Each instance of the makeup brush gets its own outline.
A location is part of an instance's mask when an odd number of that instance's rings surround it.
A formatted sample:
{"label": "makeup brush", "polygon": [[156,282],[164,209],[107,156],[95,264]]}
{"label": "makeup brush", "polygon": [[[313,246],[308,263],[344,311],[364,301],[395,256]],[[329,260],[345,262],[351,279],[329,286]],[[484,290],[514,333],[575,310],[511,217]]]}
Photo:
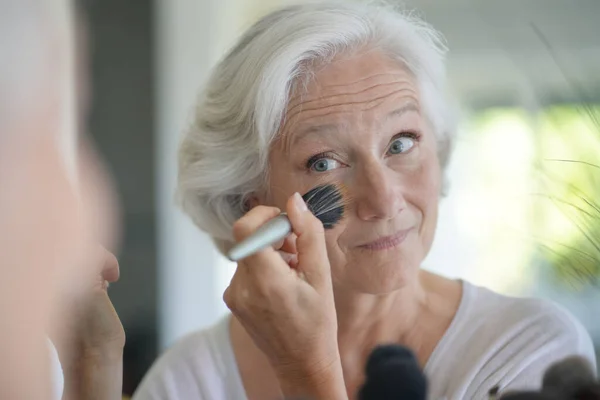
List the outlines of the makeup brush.
{"label": "makeup brush", "polygon": [[[342,219],[347,200],[343,194],[343,186],[332,184],[326,184],[314,188],[302,196],[307,205],[308,209],[322,222],[325,229],[330,229]],[[228,253],[228,258],[232,261],[238,261],[255,253],[283,239],[292,232],[291,224],[285,212],[266,223],[253,234],[241,242],[235,245]]]}
{"label": "makeup brush", "polygon": [[365,381],[358,393],[358,400],[383,400],[387,399],[422,400],[427,399],[428,385],[427,378],[421,369],[414,352],[406,347],[398,345],[381,345],[372,350],[365,369]]}

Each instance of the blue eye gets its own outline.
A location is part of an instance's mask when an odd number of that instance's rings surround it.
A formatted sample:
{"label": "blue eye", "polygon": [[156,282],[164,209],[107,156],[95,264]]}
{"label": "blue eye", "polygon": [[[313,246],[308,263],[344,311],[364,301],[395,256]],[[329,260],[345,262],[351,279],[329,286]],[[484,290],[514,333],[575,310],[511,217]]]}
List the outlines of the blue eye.
{"label": "blue eye", "polygon": [[340,163],[335,160],[328,158],[320,158],[311,163],[310,167],[313,171],[318,172],[325,172],[338,167]]}
{"label": "blue eye", "polygon": [[415,144],[415,139],[410,137],[400,137],[394,140],[391,144],[388,151],[391,154],[398,154],[403,153],[411,149]]}

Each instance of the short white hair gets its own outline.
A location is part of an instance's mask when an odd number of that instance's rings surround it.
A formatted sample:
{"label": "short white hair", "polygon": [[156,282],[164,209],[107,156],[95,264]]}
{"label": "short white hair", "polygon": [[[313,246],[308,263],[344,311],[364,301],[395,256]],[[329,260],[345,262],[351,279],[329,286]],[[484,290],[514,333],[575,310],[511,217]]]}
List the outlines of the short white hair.
{"label": "short white hair", "polygon": [[290,6],[267,15],[250,28],[213,71],[196,107],[194,121],[186,133],[180,148],[177,197],[179,204],[198,227],[210,235],[221,252],[226,252],[233,242],[232,225],[246,212],[245,203],[248,196],[264,188],[268,171],[268,153],[284,119],[290,94],[300,84],[306,86],[317,63],[323,65],[339,55],[364,49],[378,49],[408,69],[417,80],[425,116],[435,132],[438,142],[440,165],[446,167],[455,129],[446,96],[445,55],[447,50],[442,35],[413,13],[398,10],[388,5],[356,4],[345,2],[323,2]]}
{"label": "short white hair", "polygon": [[45,104],[59,102],[60,124],[57,140],[57,145],[63,157],[66,169],[71,177],[75,177],[75,149],[76,145],[74,77],[74,46],[72,6],[70,0],[2,0],[0,14],[0,143],[5,146],[17,138],[7,135],[20,130],[14,126],[24,119],[33,118],[32,112]]}

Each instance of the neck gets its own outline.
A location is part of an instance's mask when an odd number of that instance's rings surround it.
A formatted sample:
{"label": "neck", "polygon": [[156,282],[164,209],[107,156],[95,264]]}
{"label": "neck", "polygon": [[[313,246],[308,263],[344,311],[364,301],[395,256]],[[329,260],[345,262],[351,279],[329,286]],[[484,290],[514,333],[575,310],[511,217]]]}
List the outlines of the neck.
{"label": "neck", "polygon": [[338,324],[338,346],[347,389],[351,393],[355,393],[364,380],[364,365],[374,347],[381,344],[401,344],[418,352],[422,344],[421,339],[423,335],[423,316],[428,314],[428,294],[422,283],[421,274],[417,273],[401,288],[383,295],[366,294],[334,287],[334,291]]}
{"label": "neck", "polygon": [[373,346],[382,343],[397,343],[411,346],[411,338],[415,337],[420,325],[419,321],[428,307],[428,295],[423,285],[420,272],[412,277],[403,287],[387,294],[379,295],[367,294],[341,288],[335,288],[335,300],[338,319],[338,343],[341,354],[359,351],[368,353]]}

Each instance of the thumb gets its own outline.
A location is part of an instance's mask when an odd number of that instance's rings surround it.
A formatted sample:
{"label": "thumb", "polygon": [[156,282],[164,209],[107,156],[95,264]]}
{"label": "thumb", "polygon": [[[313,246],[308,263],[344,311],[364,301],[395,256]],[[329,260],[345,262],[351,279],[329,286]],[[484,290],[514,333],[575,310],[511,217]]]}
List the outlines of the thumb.
{"label": "thumb", "polygon": [[297,236],[296,240],[297,258],[298,263],[297,270],[305,275],[307,282],[317,289],[329,286],[331,281],[329,260],[328,260],[324,234],[324,228],[322,222],[313,215],[302,198],[299,193],[295,193],[288,201],[287,206],[287,213],[292,226],[293,232]]}

